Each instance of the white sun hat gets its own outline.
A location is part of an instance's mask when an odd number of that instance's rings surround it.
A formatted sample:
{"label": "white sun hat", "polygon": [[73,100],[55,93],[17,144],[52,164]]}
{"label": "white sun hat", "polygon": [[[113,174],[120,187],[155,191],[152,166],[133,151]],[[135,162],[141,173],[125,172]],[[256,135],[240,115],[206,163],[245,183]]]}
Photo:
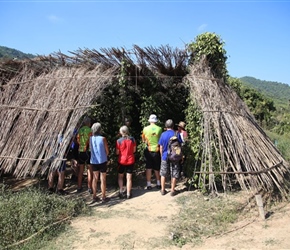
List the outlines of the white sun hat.
{"label": "white sun hat", "polygon": [[155,114],[151,114],[148,120],[149,122],[156,123],[158,120],[156,115]]}

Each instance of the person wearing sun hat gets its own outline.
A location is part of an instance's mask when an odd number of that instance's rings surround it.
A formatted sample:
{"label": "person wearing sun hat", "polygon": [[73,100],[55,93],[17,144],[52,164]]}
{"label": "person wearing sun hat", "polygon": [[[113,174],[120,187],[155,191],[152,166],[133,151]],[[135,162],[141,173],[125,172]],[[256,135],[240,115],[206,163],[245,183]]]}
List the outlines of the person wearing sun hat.
{"label": "person wearing sun hat", "polygon": [[158,142],[162,132],[162,128],[156,124],[158,120],[156,115],[155,114],[151,114],[148,120],[150,124],[143,129],[142,134],[142,141],[145,143],[146,147],[144,151],[144,155],[146,166],[146,172],[147,190],[151,190],[152,188],[151,183],[152,173],[152,169],[153,169],[156,177],[157,183],[156,187],[158,188],[156,189],[161,189],[160,176],[160,171],[161,157],[160,155]]}
{"label": "person wearing sun hat", "polygon": [[185,129],[186,123],[182,121],[180,121],[177,125],[176,123],[178,130],[178,134],[179,132],[183,142],[183,146],[184,145],[186,141],[188,136],[186,131]]}
{"label": "person wearing sun hat", "polygon": [[[181,121],[177,124],[176,124],[178,129],[177,132],[179,133],[182,140],[182,146],[184,146],[187,140],[188,136],[188,135],[185,129],[186,123],[182,121]],[[184,175],[184,167],[185,155],[183,155],[183,159],[180,163],[180,176],[183,177]]]}

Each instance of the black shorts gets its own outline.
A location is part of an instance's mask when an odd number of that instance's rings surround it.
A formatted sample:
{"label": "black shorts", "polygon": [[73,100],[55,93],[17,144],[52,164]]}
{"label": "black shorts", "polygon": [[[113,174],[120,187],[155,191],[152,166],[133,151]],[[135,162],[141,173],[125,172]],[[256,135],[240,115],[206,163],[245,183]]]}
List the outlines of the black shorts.
{"label": "black shorts", "polygon": [[78,160],[79,156],[79,153],[77,147],[76,149],[74,148],[70,148],[68,153],[67,158],[68,160],[72,160],[73,159]]}
{"label": "black shorts", "polygon": [[160,152],[151,152],[147,150],[149,149],[145,149],[144,151],[144,155],[146,164],[146,169],[151,169],[159,171],[160,169],[161,159]]}
{"label": "black shorts", "polygon": [[90,159],[91,155],[90,151],[86,151],[88,152],[79,152],[78,157],[78,163],[82,165],[85,164],[90,164]]}
{"label": "black shorts", "polygon": [[132,174],[133,173],[134,165],[134,164],[129,165],[125,165],[119,164],[118,169],[118,173],[120,174],[124,174],[125,172],[129,174]]}
{"label": "black shorts", "polygon": [[105,163],[97,164],[92,164],[91,163],[93,172],[98,171],[102,173],[106,173],[107,171],[107,162],[103,162]]}

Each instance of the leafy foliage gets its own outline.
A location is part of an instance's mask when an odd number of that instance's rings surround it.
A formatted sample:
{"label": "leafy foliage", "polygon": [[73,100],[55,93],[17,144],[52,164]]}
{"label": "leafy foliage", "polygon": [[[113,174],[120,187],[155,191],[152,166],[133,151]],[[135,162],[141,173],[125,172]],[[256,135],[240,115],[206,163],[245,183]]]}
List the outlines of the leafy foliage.
{"label": "leafy foliage", "polygon": [[273,112],[277,110],[274,104],[273,100],[272,100],[256,90],[252,88],[245,86],[242,81],[236,78],[231,78],[230,76],[227,80],[228,84],[231,86],[247,105],[254,116],[261,126],[265,126],[270,127],[270,122],[272,115]]}
{"label": "leafy foliage", "polygon": [[196,37],[194,42],[188,44],[188,49],[191,53],[191,57],[190,62],[193,63],[200,60],[202,56],[206,56],[209,66],[212,72],[216,78],[224,78],[227,76],[226,61],[227,60],[226,51],[224,48],[225,43],[217,34],[213,33],[206,32]]}
{"label": "leafy foliage", "polygon": [[[27,238],[33,234],[39,232],[45,228],[48,228],[47,232],[50,237],[56,236],[60,229],[64,227],[66,223],[62,223],[52,226],[56,222],[61,220],[79,215],[82,212],[88,211],[83,201],[79,200],[72,200],[64,199],[56,195],[49,195],[42,193],[40,190],[33,188],[14,193],[2,190],[3,191],[0,195],[0,247],[1,249],[7,246]],[[23,244],[19,245],[20,249],[23,249]],[[37,239],[34,243],[37,244]],[[41,234],[39,234],[40,239],[41,238]]]}

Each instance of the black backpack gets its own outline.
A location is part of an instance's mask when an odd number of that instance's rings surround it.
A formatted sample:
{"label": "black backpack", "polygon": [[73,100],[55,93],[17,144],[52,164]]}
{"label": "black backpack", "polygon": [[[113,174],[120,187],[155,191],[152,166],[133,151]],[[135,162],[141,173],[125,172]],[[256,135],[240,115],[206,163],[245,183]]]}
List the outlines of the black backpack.
{"label": "black backpack", "polygon": [[178,140],[177,134],[175,133],[170,139],[168,145],[168,152],[167,159],[171,162],[178,162],[182,159],[183,155],[182,153],[181,144]]}

